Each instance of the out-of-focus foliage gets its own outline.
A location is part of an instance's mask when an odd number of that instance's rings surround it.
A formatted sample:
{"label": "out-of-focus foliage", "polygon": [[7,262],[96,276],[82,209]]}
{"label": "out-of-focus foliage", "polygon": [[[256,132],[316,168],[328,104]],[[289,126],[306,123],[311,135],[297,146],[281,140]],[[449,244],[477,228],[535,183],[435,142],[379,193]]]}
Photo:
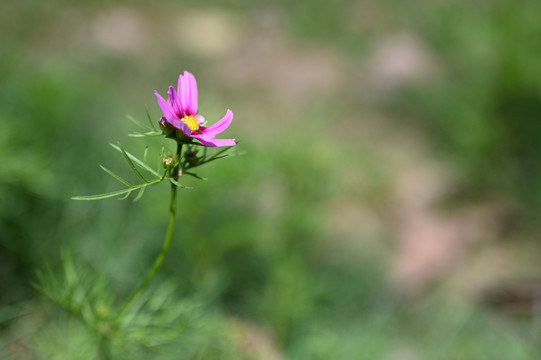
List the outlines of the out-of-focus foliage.
{"label": "out-of-focus foliage", "polygon": [[[190,359],[195,357],[227,359],[234,354],[231,344],[230,335],[222,325],[223,321],[209,306],[205,306],[201,299],[187,296],[178,298],[178,286],[172,282],[165,282],[156,286],[149,292],[125,309],[116,308],[114,292],[109,288],[105,279],[68,255],[63,255],[62,275],[54,274],[50,268],[39,270],[37,287],[49,298],[61,307],[67,314],[54,311],[55,315],[37,334],[37,353],[48,358],[90,358],[94,356],[108,356],[112,358],[141,359],[150,357],[168,359],[173,357]],[[72,333],[68,336],[60,336],[54,328],[60,325]]]}
{"label": "out-of-focus foliage", "polygon": [[436,147],[455,164],[462,174],[470,197],[499,197],[516,203],[520,209],[521,217],[530,222],[535,221],[541,208],[541,187],[538,180],[541,175],[541,165],[539,155],[541,151],[541,126],[538,120],[541,109],[541,68],[537,62],[541,57],[541,48],[537,40],[541,35],[541,25],[536,16],[541,10],[541,4],[537,1],[527,1],[514,2],[501,0],[488,3],[480,2],[464,2],[444,3],[428,8],[424,16],[419,18],[416,27],[433,46],[441,60],[444,74],[441,79],[433,84],[411,88],[404,92],[398,104],[398,109],[406,109],[433,134]]}
{"label": "out-of-focus foliage", "polygon": [[[392,1],[359,3],[345,1],[219,3],[169,2],[165,5],[62,2],[13,1],[0,4],[0,284],[0,358],[91,359],[98,353],[100,337],[31,287],[44,263],[50,263],[49,298],[80,307],[95,305],[88,291],[95,288],[101,303],[84,311],[100,326],[99,314],[119,304],[136,287],[161,247],[167,216],[168,185],[150,188],[139,202],[108,200],[90,203],[69,201],[71,196],[119,189],[119,184],[98,169],[99,163],[123,176],[131,171],[109,143],[119,141],[131,150],[149,148],[149,158],[158,158],[163,144],[160,139],[132,139],[124,135],[135,130],[124,114],[143,119],[147,102],[154,118],[160,114],[151,90],[166,88],[183,69],[193,70],[199,81],[201,108],[208,120],[220,117],[219,110],[229,106],[236,114],[228,133],[240,140],[239,150],[247,154],[213,163],[200,174],[210,180],[180,179],[195,190],[180,190],[176,239],[154,285],[141,300],[141,311],[111,346],[117,358],[256,358],[244,339],[259,333],[274,351],[286,358],[304,359],[455,358],[535,359],[536,343],[520,332],[514,332],[483,309],[470,304],[459,306],[438,295],[420,299],[413,309],[394,298],[385,283],[389,232],[338,231],[334,224],[348,218],[339,205],[352,203],[377,212],[392,200],[386,166],[376,154],[353,139],[356,130],[370,122],[357,112],[363,100],[356,84],[348,82],[339,89],[301,100],[268,93],[263,85],[243,88],[213,77],[224,60],[191,53],[176,45],[168,13],[219,9],[244,20],[278,8],[285,34],[292,43],[327,46],[353,63],[360,62],[381,34],[404,27],[419,33],[442,63],[443,78],[433,83],[410,87],[386,103],[432,135],[435,143],[463,174],[465,185],[488,196],[508,197],[520,202],[524,213],[538,209],[541,197],[537,162],[540,101],[538,2],[439,2],[418,4]],[[148,49],[114,48],[99,31],[101,26],[111,26],[102,15],[125,10],[139,15],[148,20],[143,33],[152,37]],[[71,263],[59,259],[63,248],[75,254]],[[85,301],[73,294],[68,289],[81,290]],[[369,250],[364,242],[379,245]]]}

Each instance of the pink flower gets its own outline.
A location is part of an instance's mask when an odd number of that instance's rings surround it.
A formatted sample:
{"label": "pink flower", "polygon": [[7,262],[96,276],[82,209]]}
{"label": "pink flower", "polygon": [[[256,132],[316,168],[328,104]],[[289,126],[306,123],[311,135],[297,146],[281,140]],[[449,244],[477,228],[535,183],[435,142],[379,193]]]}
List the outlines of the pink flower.
{"label": "pink flower", "polygon": [[231,146],[236,146],[235,139],[215,139],[215,136],[221,133],[227,129],[233,120],[233,112],[228,109],[224,117],[213,125],[209,126],[204,126],[205,120],[203,116],[197,114],[198,108],[198,91],[195,77],[190,72],[186,71],[178,78],[178,93],[173,86],[169,86],[168,97],[168,103],[156,90],[155,92],[159,105],[164,115],[161,119],[161,123],[166,126],[169,124],[180,131],[188,137],[199,140],[203,145],[212,147]]}

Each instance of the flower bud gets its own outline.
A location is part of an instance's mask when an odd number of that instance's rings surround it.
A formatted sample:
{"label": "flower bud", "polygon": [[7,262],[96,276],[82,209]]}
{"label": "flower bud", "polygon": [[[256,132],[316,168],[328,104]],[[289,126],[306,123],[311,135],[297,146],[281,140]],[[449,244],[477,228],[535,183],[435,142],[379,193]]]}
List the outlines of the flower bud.
{"label": "flower bud", "polygon": [[167,169],[172,167],[175,165],[174,158],[170,155],[163,157],[161,161],[163,167]]}
{"label": "flower bud", "polygon": [[189,150],[184,153],[184,154],[186,161],[191,165],[196,165],[199,161],[200,160],[198,156],[197,155],[198,150],[192,151],[193,150]]}

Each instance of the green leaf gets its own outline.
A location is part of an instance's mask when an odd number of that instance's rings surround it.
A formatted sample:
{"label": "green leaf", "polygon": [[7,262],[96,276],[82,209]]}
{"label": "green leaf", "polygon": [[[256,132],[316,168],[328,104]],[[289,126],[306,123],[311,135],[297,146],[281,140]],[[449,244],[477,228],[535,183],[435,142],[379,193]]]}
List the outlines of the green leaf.
{"label": "green leaf", "polygon": [[129,187],[134,187],[130,183],[123,179],[119,176],[114,173],[108,169],[101,165],[99,165],[101,169],[123,184]]}
{"label": "green leaf", "polygon": [[162,136],[163,134],[163,132],[159,131],[148,131],[150,132],[143,133],[139,133],[135,132],[135,133],[128,134],[128,136],[133,137],[153,137]]}
{"label": "green leaf", "polygon": [[157,178],[161,178],[161,176],[158,172],[130,153],[122,149],[118,146],[113,144],[110,144],[111,146],[120,152],[124,154],[136,164],[136,165],[152,174],[153,175]]}
{"label": "green leaf", "polygon": [[188,169],[195,168],[213,161],[216,160],[230,156],[230,154],[223,154],[225,155],[218,156],[214,156],[211,158],[207,160],[199,162],[199,163],[192,165],[189,166]]}
{"label": "green leaf", "polygon": [[147,117],[151,126],[155,131],[159,131],[161,134],[161,132],[156,126],[149,112],[148,107],[149,106],[145,106],[145,110],[146,110]]}
{"label": "green leaf", "polygon": [[225,148],[217,152],[212,156],[210,160],[211,160],[218,157],[220,155],[227,151],[231,150],[232,149],[234,148],[232,147],[225,147]]}
{"label": "green leaf", "polygon": [[132,122],[136,125],[147,131],[151,131],[155,130],[153,128],[146,125],[137,120],[133,117],[130,115],[125,116]]}
{"label": "green leaf", "polygon": [[181,184],[176,180],[172,179],[174,178],[169,178],[170,181],[175,185],[181,188],[189,189],[193,189],[193,187],[188,187]]}
{"label": "green leaf", "polygon": [[225,147],[219,151],[214,154],[214,155],[207,159],[206,156],[207,148],[205,148],[205,153],[203,157],[203,160],[196,164],[188,166],[187,169],[195,168],[208,163],[215,160],[223,158],[229,156],[231,156],[231,154],[222,154],[225,152],[232,149],[234,147]]}
{"label": "green leaf", "polygon": [[196,178],[200,180],[205,180],[205,181],[209,179],[201,177],[200,176],[194,173],[190,172],[184,172],[183,174],[191,176]]}
{"label": "green leaf", "polygon": [[137,169],[131,158],[128,155],[125,150],[121,147],[120,143],[118,143],[118,145],[122,153],[132,169],[136,174],[138,176],[146,183],[148,182],[146,179]]}
{"label": "green leaf", "polygon": [[132,192],[129,192],[127,193],[123,196],[118,199],[120,201],[127,199],[131,193]]}
{"label": "green leaf", "polygon": [[163,180],[161,179],[156,180],[139,185],[133,186],[129,188],[115,191],[111,192],[93,195],[85,196],[75,196],[70,199],[77,200],[98,200],[117,196],[126,194],[128,195],[132,192],[146,187],[152,185],[159,183]]}
{"label": "green leaf", "polygon": [[143,195],[146,188],[145,186],[144,188],[142,188],[140,189],[138,194],[133,201],[135,202],[139,200]]}
{"label": "green leaf", "polygon": [[113,197],[127,193],[129,195],[135,189],[131,188],[127,188],[129,189],[125,189],[112,192],[94,195],[84,196],[79,196],[73,197],[70,199],[75,200],[98,200]]}

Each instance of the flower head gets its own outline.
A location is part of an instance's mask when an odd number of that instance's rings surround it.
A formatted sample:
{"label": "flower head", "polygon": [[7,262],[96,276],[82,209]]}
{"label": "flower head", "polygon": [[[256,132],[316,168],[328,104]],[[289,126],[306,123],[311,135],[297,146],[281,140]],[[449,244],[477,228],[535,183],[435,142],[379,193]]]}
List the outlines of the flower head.
{"label": "flower head", "polygon": [[215,136],[221,133],[227,129],[233,120],[233,112],[228,109],[224,117],[213,125],[209,126],[205,126],[205,118],[197,114],[198,110],[198,91],[195,77],[190,72],[186,71],[179,76],[178,85],[178,92],[173,86],[169,86],[167,102],[156,90],[155,92],[159,105],[164,115],[161,119],[160,124],[165,133],[171,132],[173,127],[178,130],[187,137],[196,139],[206,146],[216,147],[227,146],[236,146],[235,139],[215,139]]}

